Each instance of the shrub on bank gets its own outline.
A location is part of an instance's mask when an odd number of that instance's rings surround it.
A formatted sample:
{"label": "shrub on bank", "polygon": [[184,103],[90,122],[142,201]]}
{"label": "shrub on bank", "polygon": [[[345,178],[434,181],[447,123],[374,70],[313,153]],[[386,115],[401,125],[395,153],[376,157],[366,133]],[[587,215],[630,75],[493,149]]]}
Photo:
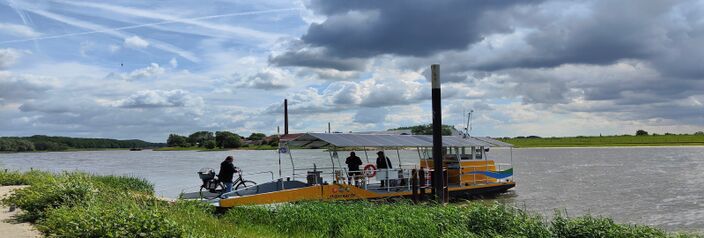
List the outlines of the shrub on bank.
{"label": "shrub on bank", "polygon": [[102,186],[117,190],[124,191],[129,191],[150,194],[154,194],[154,188],[153,184],[146,180],[147,179],[126,176],[109,175],[105,176],[93,176],[92,178]]}
{"label": "shrub on bank", "polygon": [[47,209],[58,207],[64,205],[70,205],[89,200],[96,190],[96,187],[83,176],[76,174],[65,174],[67,175],[57,177],[51,176],[47,177],[43,182],[38,182],[27,188],[18,190],[13,194],[3,199],[3,203],[18,207],[25,211],[22,217],[23,220],[34,221],[43,217],[44,213]]}
{"label": "shrub on bank", "polygon": [[615,238],[638,237],[669,237],[666,233],[660,230],[651,227],[645,226],[628,225],[616,224],[612,219],[606,218],[587,216],[580,217],[569,219],[560,214],[558,214],[553,220],[551,224],[551,230],[555,237],[574,238],[584,238],[611,237]]}
{"label": "shrub on bank", "polygon": [[0,186],[25,185],[30,185],[35,182],[40,181],[52,175],[50,173],[42,171],[34,170],[27,172],[10,171],[4,170],[6,171],[0,171]]}
{"label": "shrub on bank", "polygon": [[38,223],[38,229],[44,233],[64,237],[183,237],[184,229],[176,222],[168,218],[169,214],[166,204],[160,204],[156,201],[141,201],[137,199],[128,199],[124,197],[108,200],[101,198],[84,203],[79,206],[62,206],[48,211],[45,218]]}
{"label": "shrub on bank", "polygon": [[24,179],[22,173],[14,171],[7,171],[3,172],[0,172],[0,185],[4,186],[21,185],[26,185],[27,183]]}
{"label": "shrub on bank", "polygon": [[541,237],[550,237],[550,232],[540,218],[509,207],[497,204],[491,205],[482,205],[474,202],[466,206],[415,205],[407,203],[375,204],[368,202],[305,202],[294,204],[286,204],[273,207],[249,206],[230,209],[224,216],[225,220],[241,225],[264,224],[276,227],[279,231],[289,234],[300,234],[309,233],[324,237],[439,237],[474,236],[489,237],[498,236]]}

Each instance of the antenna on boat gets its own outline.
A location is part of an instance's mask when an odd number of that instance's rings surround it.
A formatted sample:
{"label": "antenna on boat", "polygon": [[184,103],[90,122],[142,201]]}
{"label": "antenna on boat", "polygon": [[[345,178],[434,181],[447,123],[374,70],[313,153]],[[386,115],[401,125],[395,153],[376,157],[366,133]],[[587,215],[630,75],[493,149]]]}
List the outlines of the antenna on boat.
{"label": "antenna on boat", "polygon": [[472,129],[471,124],[471,116],[474,111],[472,110],[470,110],[467,115],[467,123],[465,129],[465,134],[464,136],[465,138],[470,137],[470,133]]}

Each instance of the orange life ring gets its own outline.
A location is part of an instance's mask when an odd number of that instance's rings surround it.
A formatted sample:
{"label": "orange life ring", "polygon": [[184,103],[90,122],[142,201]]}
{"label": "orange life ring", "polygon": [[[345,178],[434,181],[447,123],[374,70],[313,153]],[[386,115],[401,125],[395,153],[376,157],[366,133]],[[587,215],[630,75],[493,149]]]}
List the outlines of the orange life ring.
{"label": "orange life ring", "polygon": [[367,164],[364,168],[363,170],[363,174],[367,177],[374,177],[376,175],[377,171],[377,169],[375,165],[371,164]]}

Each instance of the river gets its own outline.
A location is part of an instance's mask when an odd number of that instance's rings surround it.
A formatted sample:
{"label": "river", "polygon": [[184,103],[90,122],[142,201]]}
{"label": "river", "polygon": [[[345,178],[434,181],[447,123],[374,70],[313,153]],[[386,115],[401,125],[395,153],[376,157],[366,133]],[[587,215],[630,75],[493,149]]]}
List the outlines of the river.
{"label": "river", "polygon": [[[654,225],[668,230],[685,231],[704,231],[704,147],[616,147],[612,148],[572,148],[492,149],[488,158],[503,162],[514,162],[514,176],[517,186],[510,193],[500,196],[496,200],[514,205],[549,217],[557,210],[566,211],[569,216],[588,214],[610,217],[619,222]],[[268,173],[250,175],[255,172],[270,171],[278,178],[278,157],[275,151],[229,151],[207,152],[185,151],[166,151],[162,152],[146,150],[137,152],[125,151],[95,151],[0,154],[0,167],[12,170],[23,170],[36,169],[52,171],[79,170],[99,174],[131,175],[145,178],[155,184],[157,194],[168,197],[176,197],[180,192],[197,190],[200,182],[196,173],[202,167],[217,167],[226,155],[234,155],[238,166],[248,174],[246,178],[261,182],[270,181],[272,175]],[[321,150],[295,150],[291,151],[297,166],[312,166],[325,167],[331,164],[328,153]],[[417,151],[400,151],[402,164],[416,163],[418,158]],[[291,162],[287,155],[282,160],[282,176],[291,176]],[[398,162],[396,151],[387,151],[395,166]],[[347,152],[340,152],[343,159]],[[365,160],[364,153],[357,153]],[[374,153],[369,151],[370,161]]]}

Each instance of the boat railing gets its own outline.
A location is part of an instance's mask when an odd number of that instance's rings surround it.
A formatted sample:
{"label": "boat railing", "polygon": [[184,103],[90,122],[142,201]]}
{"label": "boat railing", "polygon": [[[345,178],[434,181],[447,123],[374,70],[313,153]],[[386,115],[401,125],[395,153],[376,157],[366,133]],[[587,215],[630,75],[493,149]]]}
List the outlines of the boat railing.
{"label": "boat railing", "polygon": [[[368,190],[385,190],[389,192],[401,190],[411,190],[411,185],[410,181],[412,174],[412,170],[415,168],[404,169],[406,168],[393,168],[389,169],[385,169],[367,170],[361,171],[357,174],[341,174],[346,171],[338,170],[336,172],[336,177],[335,181],[340,184],[347,184],[356,186]],[[369,174],[373,174],[373,176],[368,176]]]}
{"label": "boat railing", "polygon": [[249,173],[244,173],[241,175],[245,176],[265,174],[267,174],[267,173],[271,175],[271,180],[273,181],[275,180],[274,173],[273,171],[263,171],[259,172]]}

